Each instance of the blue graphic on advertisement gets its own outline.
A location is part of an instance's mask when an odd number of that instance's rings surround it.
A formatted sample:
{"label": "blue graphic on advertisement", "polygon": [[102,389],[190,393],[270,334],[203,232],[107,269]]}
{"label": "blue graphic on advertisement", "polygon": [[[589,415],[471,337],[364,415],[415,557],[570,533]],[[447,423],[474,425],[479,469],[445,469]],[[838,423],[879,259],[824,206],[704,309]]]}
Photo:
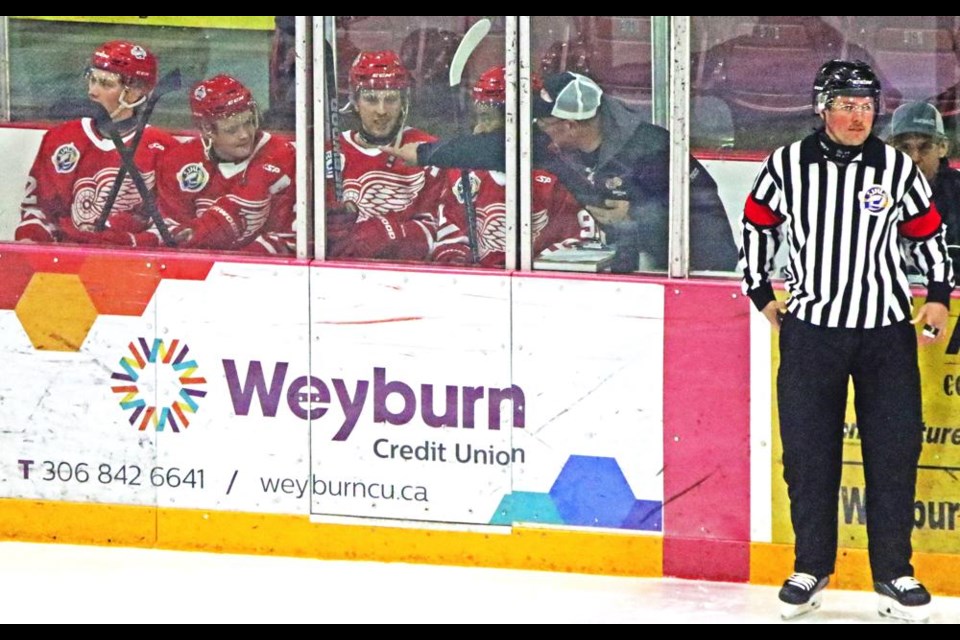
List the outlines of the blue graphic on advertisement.
{"label": "blue graphic on advertisement", "polygon": [[514,522],[527,522],[656,531],[662,531],[662,502],[636,499],[616,460],[609,457],[571,455],[557,477],[548,493],[514,492],[504,496],[489,524],[510,524]]}

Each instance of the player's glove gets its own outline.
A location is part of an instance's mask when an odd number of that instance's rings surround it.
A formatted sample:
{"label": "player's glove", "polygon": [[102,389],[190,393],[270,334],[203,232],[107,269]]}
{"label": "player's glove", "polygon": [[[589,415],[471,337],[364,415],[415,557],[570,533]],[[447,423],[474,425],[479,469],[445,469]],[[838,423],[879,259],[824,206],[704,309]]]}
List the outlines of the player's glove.
{"label": "player's glove", "polygon": [[74,225],[69,223],[63,225],[60,230],[61,236],[61,241],[66,243],[96,245],[107,245],[133,247],[137,245],[133,234],[125,231],[107,228],[102,231],[86,231],[77,229]]}
{"label": "player's glove", "polygon": [[112,212],[108,219],[106,227],[118,231],[133,233],[138,233],[146,230],[151,224],[151,220],[148,216],[135,212],[127,211],[121,212]]}
{"label": "player's glove", "polygon": [[394,225],[384,216],[375,215],[355,226],[353,242],[355,252],[354,257],[367,258],[383,257],[399,241],[405,237],[403,227],[399,225]]}
{"label": "player's glove", "polygon": [[229,211],[225,208],[215,204],[206,210],[191,226],[194,234],[184,246],[190,248],[213,249],[231,249],[239,238],[243,236],[246,226],[243,216]]}
{"label": "player's glove", "polygon": [[404,238],[404,232],[401,226],[392,224],[386,217],[375,215],[361,222],[356,222],[351,226],[338,230],[339,236],[331,235],[329,224],[330,217],[328,213],[328,255],[332,258],[373,258],[390,257],[389,250],[394,247],[395,241]]}
{"label": "player's glove", "polygon": [[359,212],[355,203],[348,201],[349,202],[339,203],[328,208],[326,212],[326,231],[328,240],[332,242],[340,242],[351,234],[354,230],[358,217]]}

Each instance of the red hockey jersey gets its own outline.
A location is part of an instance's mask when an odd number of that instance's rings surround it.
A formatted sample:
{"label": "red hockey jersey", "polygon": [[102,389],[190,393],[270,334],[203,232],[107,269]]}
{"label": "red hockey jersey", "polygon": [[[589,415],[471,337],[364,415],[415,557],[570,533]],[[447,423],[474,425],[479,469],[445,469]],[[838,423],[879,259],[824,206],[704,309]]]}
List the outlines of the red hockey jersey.
{"label": "red hockey jersey", "polygon": [[[532,228],[534,256],[544,255],[562,247],[571,246],[583,241],[596,239],[598,235],[597,225],[588,211],[584,209],[552,173],[537,168],[532,175]],[[477,218],[478,265],[503,268],[505,264],[506,212],[505,205],[505,174],[498,171],[473,170],[468,172]],[[466,212],[460,170],[448,170],[446,174],[446,187],[438,208],[438,240],[432,256],[435,262],[471,263]]]}
{"label": "red hockey jersey", "polygon": [[236,250],[249,253],[272,254],[295,254],[296,155],[293,144],[263,131],[251,156],[240,163],[213,162],[207,156],[200,138],[188,141],[166,155],[161,163],[158,175],[158,204],[163,215],[186,227],[195,227],[206,212],[222,214],[229,223],[220,225],[221,232],[200,237],[194,235],[194,241],[183,243],[183,247],[217,250]]}
{"label": "red hockey jersey", "polygon": [[[340,135],[343,173],[344,200],[355,203],[359,211],[354,232],[331,241],[329,256],[335,258],[340,257],[427,260],[433,248],[436,237],[436,204],[444,186],[442,173],[438,168],[409,166],[375,148],[368,148],[359,143],[353,130]],[[404,131],[401,143],[436,141],[435,137],[415,129],[409,128]],[[332,180],[332,157],[328,149],[326,160],[326,178]],[[333,189],[331,184],[328,188],[328,206],[333,205]]]}
{"label": "red hockey jersey", "polygon": [[[21,220],[15,232],[15,239],[39,242],[71,241],[76,233],[93,233],[121,164],[120,156],[111,140],[100,135],[95,129],[89,117],[60,124],[46,133],[29,174],[21,207]],[[108,232],[101,234],[104,243],[113,243],[117,235],[142,232],[153,225],[131,177],[126,175],[106,223]],[[179,144],[171,134],[147,125],[134,157],[134,161],[147,187],[153,191],[156,181],[156,169],[163,154]],[[123,139],[125,144],[130,144],[132,133]]]}

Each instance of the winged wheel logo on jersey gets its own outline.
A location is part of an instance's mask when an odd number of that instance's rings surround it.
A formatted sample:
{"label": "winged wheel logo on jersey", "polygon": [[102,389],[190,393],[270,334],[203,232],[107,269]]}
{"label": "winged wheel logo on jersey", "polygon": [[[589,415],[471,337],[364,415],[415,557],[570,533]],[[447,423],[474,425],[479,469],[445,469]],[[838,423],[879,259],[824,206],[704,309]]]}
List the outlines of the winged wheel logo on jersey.
{"label": "winged wheel logo on jersey", "polygon": [[[480,189],[480,179],[475,173],[471,172],[469,174],[470,187],[472,196],[476,196]],[[464,194],[462,177],[456,181],[454,188],[454,194],[458,202],[462,204],[464,203]]]}
{"label": "winged wheel logo on jersey", "polygon": [[478,239],[481,258],[493,252],[504,252],[506,247],[506,210],[503,203],[497,202],[478,209],[479,229]]}
{"label": "winged wheel logo on jersey", "polygon": [[382,171],[369,171],[356,179],[345,179],[344,184],[345,200],[354,200],[360,210],[360,220],[365,220],[371,215],[402,211],[413,203],[425,184],[424,174],[420,172],[409,175],[403,175]]}
{"label": "winged wheel logo on jersey", "polygon": [[[77,229],[93,232],[95,222],[99,219],[118,172],[117,167],[108,167],[98,171],[93,177],[84,177],[77,180],[74,186],[71,208],[71,217]],[[131,178],[127,174],[122,183],[116,199],[111,217],[124,212],[135,212],[143,201]],[[148,172],[142,175],[149,190],[155,185],[155,172]]]}

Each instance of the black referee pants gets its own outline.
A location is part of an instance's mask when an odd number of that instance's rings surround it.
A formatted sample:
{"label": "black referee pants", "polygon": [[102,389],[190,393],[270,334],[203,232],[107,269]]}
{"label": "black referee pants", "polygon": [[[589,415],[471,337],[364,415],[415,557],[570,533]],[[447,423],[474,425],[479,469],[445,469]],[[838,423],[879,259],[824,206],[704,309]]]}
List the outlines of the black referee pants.
{"label": "black referee pants", "polygon": [[784,471],[790,502],[791,516],[795,537],[795,571],[820,576],[834,573],[838,542],[838,497],[841,479],[843,430],[849,376],[853,378],[856,414],[864,466],[868,551],[874,581],[913,575],[911,547],[917,467],[922,444],[922,412],[916,336],[913,326],[906,321],[886,327],[866,330],[818,327],[787,314],[780,331],[780,365],[777,384]]}

